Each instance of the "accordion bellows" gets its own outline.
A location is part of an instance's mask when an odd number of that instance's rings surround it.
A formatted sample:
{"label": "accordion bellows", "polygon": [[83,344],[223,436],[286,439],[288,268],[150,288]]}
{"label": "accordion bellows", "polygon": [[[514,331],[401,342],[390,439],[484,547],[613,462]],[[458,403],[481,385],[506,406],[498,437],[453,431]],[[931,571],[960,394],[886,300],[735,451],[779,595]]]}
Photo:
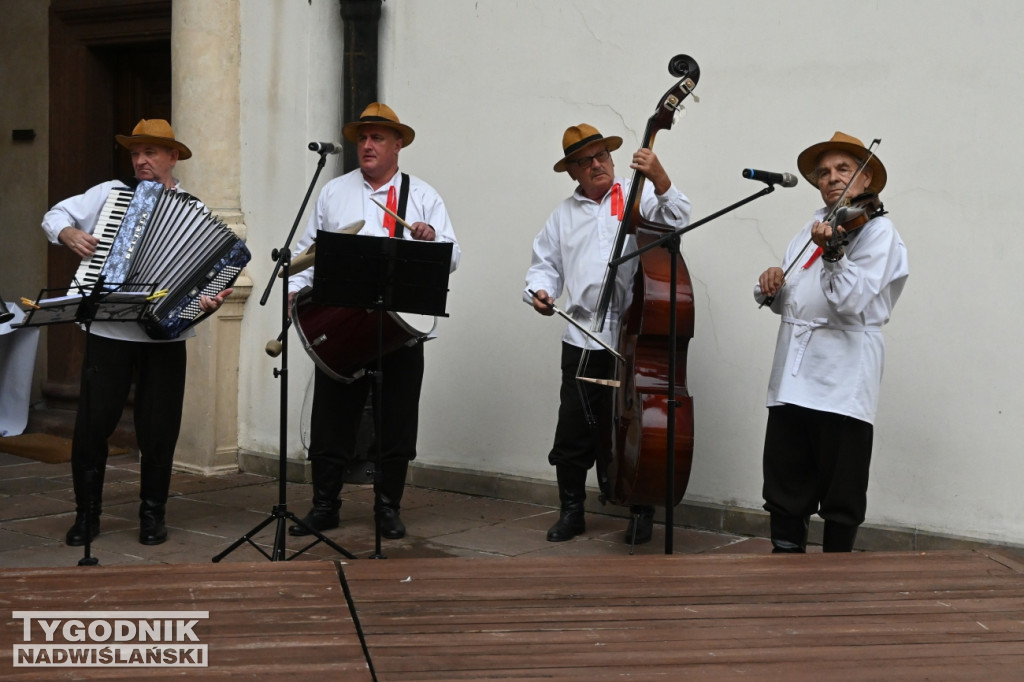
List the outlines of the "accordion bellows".
{"label": "accordion bellows", "polygon": [[135,190],[113,188],[101,213],[95,234],[99,242],[94,257],[82,261],[73,282],[87,292],[103,277],[104,289],[125,292],[164,291],[144,313],[141,322],[147,334],[154,339],[173,339],[206,316],[198,309],[201,295],[213,296],[231,285],[251,258],[251,254],[243,242],[199,200],[187,193],[166,188],[158,182],[142,181]]}

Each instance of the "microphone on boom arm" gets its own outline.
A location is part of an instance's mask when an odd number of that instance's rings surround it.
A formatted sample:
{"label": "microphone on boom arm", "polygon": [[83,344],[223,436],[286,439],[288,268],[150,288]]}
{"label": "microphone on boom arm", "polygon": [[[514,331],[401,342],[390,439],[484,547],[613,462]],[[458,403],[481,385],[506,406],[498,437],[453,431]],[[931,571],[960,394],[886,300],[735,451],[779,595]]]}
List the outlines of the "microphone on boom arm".
{"label": "microphone on boom arm", "polygon": [[798,178],[790,173],[778,173],[747,168],[742,171],[742,176],[745,178],[760,181],[771,185],[778,184],[784,187],[795,187],[798,183]]}
{"label": "microphone on boom arm", "polygon": [[310,142],[308,145],[308,150],[323,154],[336,154],[341,152],[342,148],[339,143],[329,142]]}

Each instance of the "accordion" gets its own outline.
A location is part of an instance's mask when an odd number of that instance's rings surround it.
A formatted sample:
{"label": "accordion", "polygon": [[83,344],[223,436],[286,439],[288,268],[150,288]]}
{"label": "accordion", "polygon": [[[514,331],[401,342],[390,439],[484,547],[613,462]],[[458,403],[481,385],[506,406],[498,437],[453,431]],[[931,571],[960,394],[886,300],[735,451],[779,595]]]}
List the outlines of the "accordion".
{"label": "accordion", "polygon": [[152,305],[147,307],[140,320],[147,334],[154,339],[173,339],[206,316],[200,309],[201,295],[213,296],[231,285],[251,258],[251,254],[243,242],[196,198],[186,193],[166,188],[158,182],[142,181],[135,190],[112,188],[102,210],[94,234],[99,242],[92,257],[83,259],[72,283],[88,294],[103,275],[104,290],[126,292],[159,292]]}

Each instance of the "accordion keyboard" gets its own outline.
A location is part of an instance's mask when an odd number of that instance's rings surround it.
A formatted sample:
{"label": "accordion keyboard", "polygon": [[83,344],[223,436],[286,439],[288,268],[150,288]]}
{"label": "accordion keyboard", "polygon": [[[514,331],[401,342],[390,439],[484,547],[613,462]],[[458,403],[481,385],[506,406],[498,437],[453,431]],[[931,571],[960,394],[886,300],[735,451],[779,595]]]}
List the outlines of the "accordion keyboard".
{"label": "accordion keyboard", "polygon": [[133,192],[127,189],[115,189],[111,190],[99,216],[93,235],[99,240],[94,253],[91,257],[82,260],[71,283],[87,288],[95,284],[102,270],[127,209],[133,197]]}

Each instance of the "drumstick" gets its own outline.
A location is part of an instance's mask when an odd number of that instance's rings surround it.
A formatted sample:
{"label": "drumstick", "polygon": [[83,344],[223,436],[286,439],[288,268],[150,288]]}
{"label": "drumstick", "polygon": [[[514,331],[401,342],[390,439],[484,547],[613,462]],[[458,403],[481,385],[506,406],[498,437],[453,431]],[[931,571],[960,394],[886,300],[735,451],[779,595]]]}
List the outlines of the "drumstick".
{"label": "drumstick", "polygon": [[371,201],[376,204],[389,215],[405,227],[411,231],[413,230],[412,225],[407,222],[396,213],[371,197],[370,198]]}

